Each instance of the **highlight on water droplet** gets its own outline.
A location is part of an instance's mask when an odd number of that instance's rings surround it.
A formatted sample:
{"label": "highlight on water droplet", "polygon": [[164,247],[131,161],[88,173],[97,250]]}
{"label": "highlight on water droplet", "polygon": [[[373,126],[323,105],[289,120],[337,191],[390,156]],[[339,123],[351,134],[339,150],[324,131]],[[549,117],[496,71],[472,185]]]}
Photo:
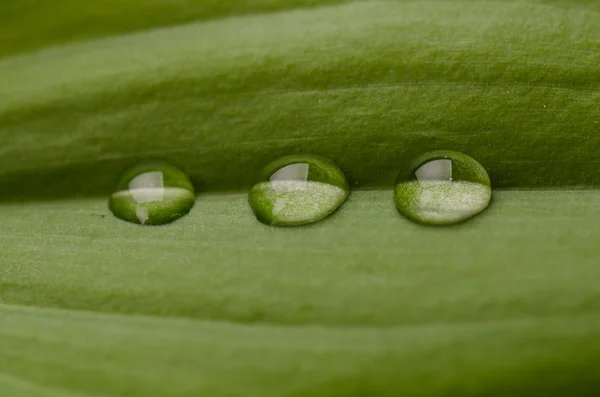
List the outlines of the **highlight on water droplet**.
{"label": "highlight on water droplet", "polygon": [[146,161],[127,170],[122,176],[115,191],[111,196],[109,202],[109,208],[116,217],[127,221],[144,225],[162,225],[172,222],[188,213],[195,204],[195,194],[193,185],[188,176],[178,168],[163,161]]}
{"label": "highlight on water droplet", "polygon": [[267,165],[249,192],[249,203],[257,219],[266,224],[281,226],[295,226],[309,224],[324,219],[340,207],[349,195],[349,187],[343,172],[331,161],[323,157],[310,155],[293,155],[281,158]]}
{"label": "highlight on water droplet", "polygon": [[492,193],[490,179],[482,165],[472,158],[462,153],[451,151],[434,151],[426,154],[418,159],[409,173],[400,175],[396,182],[394,193],[394,201],[399,212],[406,217],[418,223],[430,225],[450,225],[469,219],[484,210],[489,205]]}

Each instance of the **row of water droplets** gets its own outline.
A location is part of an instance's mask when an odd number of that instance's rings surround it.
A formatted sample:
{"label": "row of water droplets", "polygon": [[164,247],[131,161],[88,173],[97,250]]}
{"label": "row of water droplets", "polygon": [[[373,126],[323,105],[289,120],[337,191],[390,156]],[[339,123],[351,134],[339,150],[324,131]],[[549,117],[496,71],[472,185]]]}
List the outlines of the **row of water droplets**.
{"label": "row of water droplets", "polygon": [[[417,159],[413,168],[399,176],[394,186],[394,202],[400,214],[417,223],[433,225],[445,225],[457,223],[470,218],[484,210],[491,200],[491,184],[487,172],[476,160],[462,153],[451,151],[434,151],[426,154]],[[324,219],[341,207],[351,193],[346,177],[337,165],[324,157],[308,155],[295,155],[281,158],[266,166],[249,192],[249,203],[257,219],[266,224],[280,226],[295,226],[308,224]],[[189,213],[195,202],[195,193],[193,185],[188,176],[178,168],[161,161],[143,162],[128,170],[122,177],[109,202],[109,206],[114,215],[124,220],[145,225],[160,225],[169,223]]]}

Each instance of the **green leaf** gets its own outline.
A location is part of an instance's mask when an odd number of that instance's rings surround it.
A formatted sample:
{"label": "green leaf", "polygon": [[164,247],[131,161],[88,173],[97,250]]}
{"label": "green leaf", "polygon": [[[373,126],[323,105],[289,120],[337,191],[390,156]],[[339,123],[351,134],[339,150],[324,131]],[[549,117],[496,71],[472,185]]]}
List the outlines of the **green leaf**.
{"label": "green leaf", "polygon": [[0,7],[0,57],[73,41],[166,26],[235,15],[241,15],[253,12],[270,12],[297,7],[308,7],[320,4],[338,3],[342,0],[254,0],[250,2],[246,0],[127,0],[95,0],[91,2],[75,0],[46,1],[32,0],[4,0]]}
{"label": "green leaf", "polygon": [[[419,226],[397,215],[390,191],[356,192],[334,216],[306,228],[276,229],[257,222],[248,207],[245,194],[203,195],[189,215],[168,226],[149,228],[123,222],[109,215],[104,199],[2,205],[0,211],[4,229],[12,231],[0,236],[2,259],[2,331],[0,368],[10,379],[0,378],[0,388],[16,378],[50,389],[65,388],[81,394],[160,396],[168,395],[261,396],[402,395],[436,396],[453,392],[460,396],[544,395],[563,396],[571,385],[570,396],[587,396],[589,390],[596,390],[600,339],[597,245],[600,225],[591,215],[600,212],[600,192],[497,192],[491,209],[468,223],[448,229]],[[70,310],[44,310],[24,306],[61,308]]]}
{"label": "green leaf", "polygon": [[[436,149],[461,151],[483,163],[495,188],[548,188],[599,187],[596,147],[600,146],[600,3],[593,1],[216,1],[58,1],[50,3],[12,0],[0,4],[0,220],[0,396],[250,396],[271,397],[440,395],[473,396],[587,396],[599,394],[600,350],[598,239],[599,191],[496,191],[490,209],[465,224],[446,228],[421,227],[397,215],[393,200],[393,182],[419,155]],[[341,167],[355,189],[342,209],[314,226],[291,229],[271,228],[256,221],[247,202],[247,187],[261,167],[278,157],[300,153],[325,155]],[[124,169],[147,158],[163,158],[187,171],[200,193],[190,214],[171,224],[150,228],[119,221],[110,214],[107,201]]]}
{"label": "green leaf", "polygon": [[207,190],[246,189],[254,172],[281,155],[300,153],[322,154],[336,162],[357,187],[391,187],[399,172],[409,168],[414,158],[431,149],[458,150],[478,160],[488,171],[495,187],[538,187],[597,186],[600,179],[596,153],[587,149],[600,145],[599,70],[600,17],[594,12],[520,3],[472,2],[388,2],[374,1],[205,22],[64,46],[0,61],[0,133],[5,167],[0,182],[8,196],[64,197],[71,194],[102,195],[110,193],[117,174],[135,162],[158,155],[183,168]]}

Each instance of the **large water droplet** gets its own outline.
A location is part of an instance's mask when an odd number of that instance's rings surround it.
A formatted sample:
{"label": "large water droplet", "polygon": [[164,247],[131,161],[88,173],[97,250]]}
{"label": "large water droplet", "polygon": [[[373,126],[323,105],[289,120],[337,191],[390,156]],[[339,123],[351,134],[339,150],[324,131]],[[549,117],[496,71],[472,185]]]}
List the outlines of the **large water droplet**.
{"label": "large water droplet", "polygon": [[163,161],[148,161],[137,165],[131,168],[124,173],[119,182],[116,191],[112,195],[109,201],[109,207],[113,214],[119,218],[127,221],[144,225],[161,225],[169,223],[183,216],[189,212],[195,203],[194,187],[188,176],[181,170]]}
{"label": "large water droplet", "polygon": [[282,226],[305,225],[323,219],[340,207],[349,195],[349,186],[343,173],[335,164],[328,160],[318,156],[296,155],[282,158],[268,165],[263,171],[257,183],[253,185],[249,193],[249,202],[258,220],[267,224]]}
{"label": "large water droplet", "polygon": [[450,151],[435,151],[427,154],[418,159],[414,168],[407,174],[401,174],[396,183],[394,195],[395,204],[399,212],[406,217],[421,224],[440,225],[447,225],[457,223],[472,217],[482,211],[488,206],[491,199],[491,185],[489,177],[483,166],[471,157],[461,153]]}

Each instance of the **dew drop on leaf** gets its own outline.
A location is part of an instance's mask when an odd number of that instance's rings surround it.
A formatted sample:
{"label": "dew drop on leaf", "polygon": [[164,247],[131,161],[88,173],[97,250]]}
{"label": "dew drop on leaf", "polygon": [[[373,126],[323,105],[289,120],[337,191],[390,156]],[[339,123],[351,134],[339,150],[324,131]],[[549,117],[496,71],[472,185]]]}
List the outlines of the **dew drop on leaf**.
{"label": "dew drop on leaf", "polygon": [[434,225],[450,225],[469,219],[487,208],[490,202],[492,193],[490,179],[482,165],[472,158],[464,154],[452,151],[435,151],[427,154],[418,159],[409,173],[402,173],[397,179],[394,191],[394,200],[397,208],[400,213],[411,220],[421,224]]}
{"label": "dew drop on leaf", "polygon": [[293,226],[309,224],[324,219],[341,206],[349,195],[349,187],[343,172],[332,162],[327,159],[317,156],[303,155],[295,155],[281,158],[273,162],[266,167],[250,190],[249,195],[249,203],[257,219],[266,224],[281,226]]}
{"label": "dew drop on leaf", "polygon": [[115,191],[111,196],[109,202],[109,208],[116,217],[127,221],[144,225],[161,225],[169,223],[188,213],[195,204],[195,194],[193,185],[188,176],[178,168],[163,161],[148,161],[139,164],[127,170],[122,176]]}

